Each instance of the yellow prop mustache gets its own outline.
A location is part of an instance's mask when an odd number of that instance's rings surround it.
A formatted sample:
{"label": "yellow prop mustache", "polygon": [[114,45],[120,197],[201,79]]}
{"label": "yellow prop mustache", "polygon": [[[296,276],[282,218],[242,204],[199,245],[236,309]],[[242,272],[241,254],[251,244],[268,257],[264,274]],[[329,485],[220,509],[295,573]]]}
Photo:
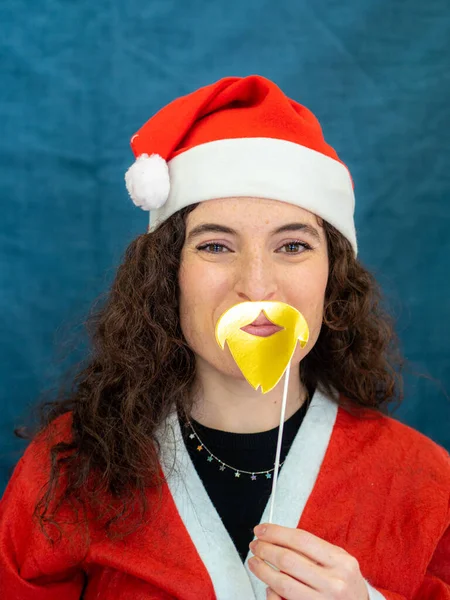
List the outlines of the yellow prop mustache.
{"label": "yellow prop mustache", "polygon": [[[263,393],[267,393],[277,385],[284,373],[294,353],[298,340],[302,348],[306,346],[309,338],[309,330],[305,318],[297,309],[283,302],[268,301],[266,302],[245,302],[235,305],[223,313],[217,322],[215,330],[216,341],[223,350],[226,342],[234,359],[244,376],[253,388],[257,390],[260,385]],[[244,332],[241,328],[251,324],[262,312],[270,322],[284,329],[265,337],[259,336]]]}

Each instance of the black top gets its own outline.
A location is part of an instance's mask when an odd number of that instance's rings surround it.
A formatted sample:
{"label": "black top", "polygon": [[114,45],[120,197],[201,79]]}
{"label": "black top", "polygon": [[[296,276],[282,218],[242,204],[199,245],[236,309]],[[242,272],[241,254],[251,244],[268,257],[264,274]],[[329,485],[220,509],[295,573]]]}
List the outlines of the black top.
{"label": "black top", "polygon": [[[241,473],[237,478],[236,472],[228,468],[221,470],[221,463],[214,459],[207,460],[211,456],[205,448],[197,449],[200,444],[197,437],[190,437],[193,432],[183,419],[179,419],[187,450],[211,500],[236,546],[243,562],[249,551],[248,545],[254,538],[253,528],[259,523],[271,493],[273,470],[268,477],[263,474],[253,475]],[[243,434],[227,432],[206,427],[191,418],[191,423],[198,437],[208,450],[221,461],[237,469],[254,472],[271,470],[274,466],[279,427],[260,433]],[[309,400],[284,423],[280,462],[284,461],[307,411]]]}

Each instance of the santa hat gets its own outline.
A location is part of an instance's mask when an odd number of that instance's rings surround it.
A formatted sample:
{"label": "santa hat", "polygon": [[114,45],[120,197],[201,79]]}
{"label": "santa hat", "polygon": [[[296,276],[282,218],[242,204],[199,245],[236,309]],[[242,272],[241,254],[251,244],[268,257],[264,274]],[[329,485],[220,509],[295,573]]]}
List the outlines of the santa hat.
{"label": "santa hat", "polygon": [[134,204],[151,212],[149,231],[179,210],[192,204],[217,198],[250,196],[278,200],[299,206],[321,217],[341,232],[351,242],[356,256],[357,245],[354,221],[354,196],[352,179],[347,168],[337,155],[334,149],[325,142],[320,124],[311,111],[288,97],[271,80],[255,75],[245,77],[228,77],[176,99],[164,107],[145,123],[130,140],[136,160],[125,175],[126,186]]}

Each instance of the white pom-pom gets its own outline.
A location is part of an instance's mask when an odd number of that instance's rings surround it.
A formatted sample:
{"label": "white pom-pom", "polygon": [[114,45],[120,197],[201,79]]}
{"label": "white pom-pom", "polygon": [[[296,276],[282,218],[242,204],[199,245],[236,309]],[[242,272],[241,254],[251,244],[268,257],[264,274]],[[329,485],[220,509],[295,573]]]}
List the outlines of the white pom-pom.
{"label": "white pom-pom", "polygon": [[141,154],[127,171],[125,175],[126,188],[135,205],[145,210],[153,210],[159,208],[164,205],[168,198],[170,190],[170,182],[169,171],[167,163],[160,155],[154,154],[150,156],[147,154]]}

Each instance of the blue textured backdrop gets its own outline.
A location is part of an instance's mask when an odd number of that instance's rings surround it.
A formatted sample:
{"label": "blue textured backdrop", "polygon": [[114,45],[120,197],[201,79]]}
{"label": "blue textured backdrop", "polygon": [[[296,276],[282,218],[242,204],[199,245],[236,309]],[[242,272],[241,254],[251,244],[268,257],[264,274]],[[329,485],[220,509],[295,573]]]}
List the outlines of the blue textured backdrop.
{"label": "blue textured backdrop", "polygon": [[415,370],[434,379],[407,375],[407,397],[395,416],[450,449],[450,403],[443,390],[450,391],[450,237],[449,170],[450,16],[447,0],[354,0],[346,3],[328,0],[303,1],[246,0],[242,2],[210,0],[114,0],[30,1],[10,0],[0,4],[1,37],[0,124],[1,253],[0,310],[1,319],[0,492],[23,446],[11,433],[45,386],[57,379],[61,366],[56,359],[56,344],[68,343],[95,297],[107,289],[123,251],[134,236],[146,230],[147,215],[133,206],[124,189],[123,175],[133,158],[128,144],[131,134],[155,111],[175,97],[227,75],[261,74],[270,78],[319,117],[327,138],[351,168],[356,187],[360,259],[375,271],[393,305],[405,354]]}

